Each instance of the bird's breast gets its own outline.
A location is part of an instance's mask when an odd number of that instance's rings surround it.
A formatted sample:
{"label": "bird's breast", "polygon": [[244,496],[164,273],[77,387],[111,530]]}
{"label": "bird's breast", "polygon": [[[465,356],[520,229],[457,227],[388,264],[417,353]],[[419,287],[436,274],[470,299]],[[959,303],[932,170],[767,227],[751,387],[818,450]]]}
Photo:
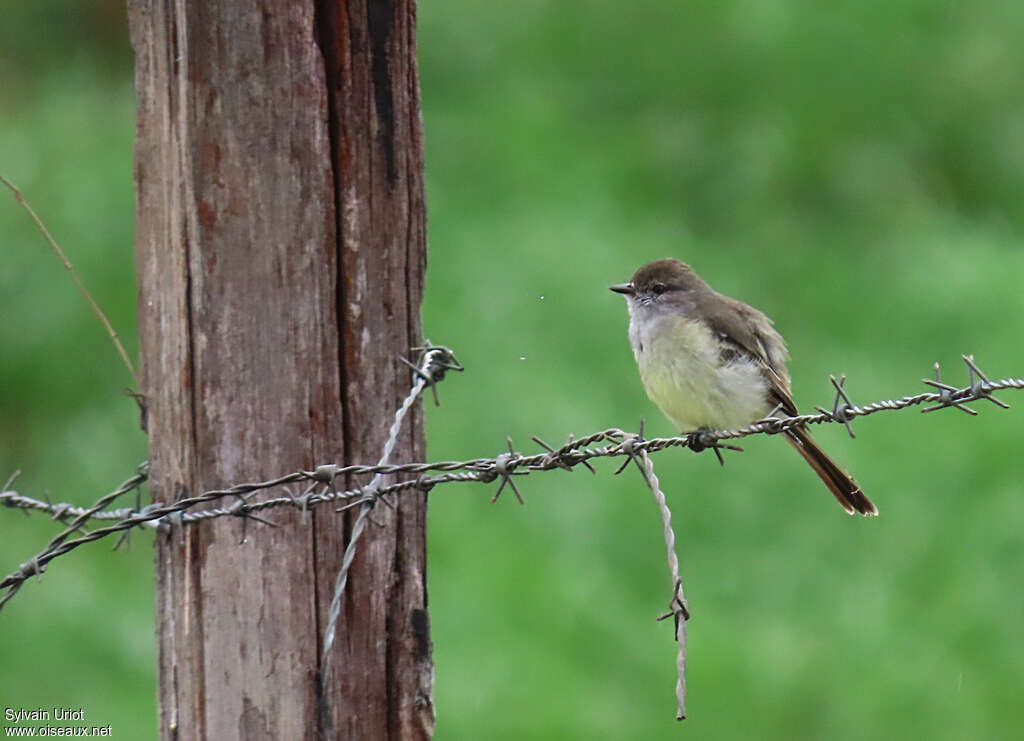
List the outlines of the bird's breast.
{"label": "bird's breast", "polygon": [[717,429],[730,429],[744,426],[762,417],[770,411],[767,395],[767,384],[755,359],[744,353],[729,353],[724,361],[721,342],[704,322],[688,318],[682,315],[639,316],[632,314],[629,335],[643,385],[649,397],[681,432],[702,428]]}

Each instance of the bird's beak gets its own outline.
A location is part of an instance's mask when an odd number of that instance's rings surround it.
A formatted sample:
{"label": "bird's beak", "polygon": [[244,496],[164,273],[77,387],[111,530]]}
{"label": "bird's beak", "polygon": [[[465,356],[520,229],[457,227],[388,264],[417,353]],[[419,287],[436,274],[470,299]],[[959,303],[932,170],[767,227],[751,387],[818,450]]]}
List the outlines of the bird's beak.
{"label": "bird's beak", "polygon": [[627,295],[633,295],[635,292],[634,287],[632,283],[622,283],[620,284],[616,284],[609,287],[611,291]]}

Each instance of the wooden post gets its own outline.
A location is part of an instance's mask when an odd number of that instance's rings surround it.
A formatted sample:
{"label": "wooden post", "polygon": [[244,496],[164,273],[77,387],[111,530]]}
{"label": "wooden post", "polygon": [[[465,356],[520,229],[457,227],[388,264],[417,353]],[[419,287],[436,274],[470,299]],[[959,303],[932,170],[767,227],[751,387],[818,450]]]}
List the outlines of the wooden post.
{"label": "wooden post", "polygon": [[[410,374],[396,359],[418,343],[426,248],[414,0],[127,0],[136,62],[138,125],[136,150],[138,303],[144,392],[148,400],[152,497],[167,502],[214,487],[253,481],[326,462],[377,462],[394,412],[410,387]],[[432,669],[425,582],[425,494],[404,493],[397,508],[377,507],[350,572],[327,686],[320,687],[320,653],[332,590],[354,514],[337,514],[329,504],[306,514],[285,507],[266,514],[278,527],[228,517],[174,528],[156,543],[160,734],[166,739],[423,739],[433,733]],[[393,460],[424,460],[421,411],[409,418]]]}

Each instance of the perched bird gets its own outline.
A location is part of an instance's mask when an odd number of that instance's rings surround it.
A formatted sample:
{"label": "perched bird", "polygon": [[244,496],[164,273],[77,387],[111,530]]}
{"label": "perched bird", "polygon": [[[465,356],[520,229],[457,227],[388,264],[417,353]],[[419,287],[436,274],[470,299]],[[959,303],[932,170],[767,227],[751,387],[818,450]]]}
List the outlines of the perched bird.
{"label": "perched bird", "polygon": [[[766,315],[747,304],[714,291],[690,266],[676,259],[662,259],[641,266],[629,282],[610,286],[610,290],[625,295],[630,316],[629,337],[646,394],[680,431],[736,429],[764,418],[775,410],[793,417],[799,414],[791,395],[791,381],[785,362],[788,355],[783,338]],[[783,435],[810,465],[849,514],[877,515],[878,510],[854,481],[816,444],[805,426],[786,429]]]}

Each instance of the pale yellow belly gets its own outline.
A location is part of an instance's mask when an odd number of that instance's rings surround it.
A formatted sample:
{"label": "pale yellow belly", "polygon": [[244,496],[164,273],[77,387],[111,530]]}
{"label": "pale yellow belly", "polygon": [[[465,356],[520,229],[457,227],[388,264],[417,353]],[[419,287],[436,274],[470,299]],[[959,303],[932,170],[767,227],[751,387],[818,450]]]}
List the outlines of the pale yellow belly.
{"label": "pale yellow belly", "polygon": [[643,385],[649,397],[681,432],[703,428],[728,429],[742,427],[762,418],[772,410],[767,400],[767,384],[755,360],[744,359],[722,364],[717,344],[706,326],[681,318],[666,318],[662,317],[641,336],[631,327],[631,340]]}

